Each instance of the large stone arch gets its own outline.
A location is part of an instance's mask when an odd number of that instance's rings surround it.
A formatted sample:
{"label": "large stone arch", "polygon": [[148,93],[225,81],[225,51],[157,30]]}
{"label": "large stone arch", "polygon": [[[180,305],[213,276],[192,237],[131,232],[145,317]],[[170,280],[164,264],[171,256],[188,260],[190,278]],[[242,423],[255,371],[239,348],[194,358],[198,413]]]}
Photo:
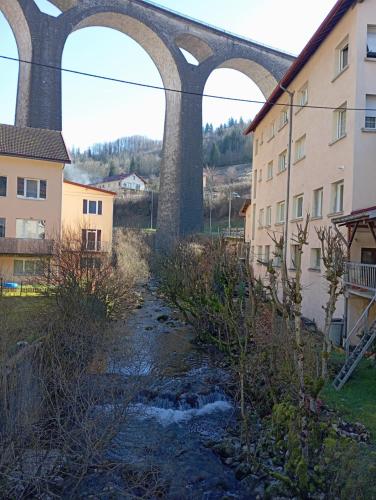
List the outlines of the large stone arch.
{"label": "large stone arch", "polygon": [[[28,22],[20,5],[12,0],[0,0],[0,10],[7,20],[13,32],[16,41],[18,52],[18,56],[21,60],[28,61],[32,60],[32,43],[31,34]],[[20,124],[27,125],[29,118],[28,113],[30,106],[30,92],[31,70],[30,65],[25,63],[19,63],[17,99],[15,116],[16,115]]]}

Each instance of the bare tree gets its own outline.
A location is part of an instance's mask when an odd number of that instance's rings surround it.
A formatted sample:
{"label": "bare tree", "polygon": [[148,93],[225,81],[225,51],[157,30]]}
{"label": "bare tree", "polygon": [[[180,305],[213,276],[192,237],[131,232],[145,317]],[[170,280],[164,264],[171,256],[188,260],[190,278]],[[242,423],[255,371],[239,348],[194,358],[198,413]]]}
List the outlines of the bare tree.
{"label": "bare tree", "polygon": [[325,312],[325,320],[323,333],[322,362],[322,377],[325,381],[328,376],[328,362],[332,348],[332,343],[330,337],[330,329],[333,317],[336,309],[336,305],[339,297],[343,292],[342,278],[345,271],[345,256],[344,245],[340,235],[334,232],[331,227],[324,227],[315,229],[321,244],[321,256],[325,269],[325,277],[328,284],[328,300],[323,308]]}

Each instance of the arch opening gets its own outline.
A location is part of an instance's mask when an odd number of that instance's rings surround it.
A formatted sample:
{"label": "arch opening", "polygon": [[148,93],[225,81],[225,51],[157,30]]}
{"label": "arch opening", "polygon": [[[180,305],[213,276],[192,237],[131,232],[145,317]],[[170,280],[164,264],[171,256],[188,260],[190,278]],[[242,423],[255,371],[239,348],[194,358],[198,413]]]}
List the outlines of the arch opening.
{"label": "arch opening", "polygon": [[184,50],[200,64],[214,54],[210,46],[199,38],[191,34],[182,34],[175,38],[175,42],[180,50]]}
{"label": "arch opening", "polygon": [[[158,173],[161,162],[160,154],[164,128],[166,101],[164,92],[160,90],[146,89],[119,83],[100,80],[63,73],[62,77],[63,101],[63,131],[69,147],[83,151],[90,151],[90,158],[84,157],[77,160],[75,167],[67,170],[70,178],[79,182],[89,182],[101,177],[128,172],[132,164],[141,176],[154,176]],[[67,39],[63,54],[63,66],[84,71],[126,80],[142,82],[158,86],[163,86],[162,78],[152,59],[138,43],[119,30],[106,27],[91,26],[77,28]],[[140,110],[150,110],[149,116]],[[125,137],[133,139],[117,141]],[[98,145],[106,142],[106,146]]]}
{"label": "arch opening", "polygon": [[34,0],[35,3],[40,11],[44,13],[54,17],[58,17],[62,12],[62,10],[60,9],[50,1],[48,0]]}
{"label": "arch opening", "polygon": [[[15,62],[2,60],[0,64],[10,77],[5,83],[2,79],[2,85],[6,86],[6,94],[9,98],[4,99],[4,93],[1,102],[2,107],[1,116],[1,120],[11,124],[16,123],[21,126],[27,124],[29,93],[31,70],[30,65],[25,63],[18,64]],[[1,27],[0,31],[1,35],[1,40],[2,54],[12,57],[23,59],[28,61],[32,59],[32,51],[31,36],[27,22],[20,6],[11,0],[0,0]]]}
{"label": "arch opening", "polygon": [[186,61],[190,64],[197,66],[200,64],[198,60],[189,52],[184,49],[180,48],[179,49],[183,55]]}

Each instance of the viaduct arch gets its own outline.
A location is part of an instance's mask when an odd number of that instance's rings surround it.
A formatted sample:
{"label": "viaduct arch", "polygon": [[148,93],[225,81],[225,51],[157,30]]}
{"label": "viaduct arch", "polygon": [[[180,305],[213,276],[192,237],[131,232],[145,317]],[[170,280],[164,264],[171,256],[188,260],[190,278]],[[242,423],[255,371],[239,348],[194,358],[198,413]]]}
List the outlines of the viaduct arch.
{"label": "viaduct arch", "polygon": [[[202,96],[206,82],[212,72],[218,68],[231,68],[242,72],[256,83],[264,95],[268,97],[293,60],[292,56],[224,31],[143,0],[49,0],[62,11],[56,18],[41,12],[32,0],[0,0],[0,9],[7,19],[15,35],[20,59],[60,68],[65,42],[71,33],[84,27],[97,26],[112,28],[128,35],[143,47],[155,63],[165,87],[183,92],[166,92],[166,107],[160,189],[157,244],[160,248],[167,247],[177,238],[201,230],[203,225],[202,160]],[[62,108],[61,71],[20,62],[16,112],[16,125],[62,130]],[[180,49],[184,49],[194,56],[199,64],[195,65],[188,63]]]}

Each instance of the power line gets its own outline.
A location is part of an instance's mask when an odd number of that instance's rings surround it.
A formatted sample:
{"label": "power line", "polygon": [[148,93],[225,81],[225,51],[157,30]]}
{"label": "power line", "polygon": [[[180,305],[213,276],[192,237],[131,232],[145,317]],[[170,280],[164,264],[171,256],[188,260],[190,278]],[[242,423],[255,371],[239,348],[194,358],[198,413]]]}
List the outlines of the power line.
{"label": "power line", "polygon": [[21,63],[32,65],[66,73],[83,76],[107,81],[156,90],[175,93],[220,100],[253,104],[259,104],[264,105],[268,103],[273,106],[277,106],[299,108],[330,110],[336,110],[343,109],[347,111],[358,111],[362,112],[369,111],[376,112],[376,108],[363,108],[334,106],[316,105],[304,105],[274,102],[266,100],[265,101],[223,96],[218,95],[187,91],[139,82],[127,80],[91,73],[40,63],[3,55],[0,55],[0,59]]}

